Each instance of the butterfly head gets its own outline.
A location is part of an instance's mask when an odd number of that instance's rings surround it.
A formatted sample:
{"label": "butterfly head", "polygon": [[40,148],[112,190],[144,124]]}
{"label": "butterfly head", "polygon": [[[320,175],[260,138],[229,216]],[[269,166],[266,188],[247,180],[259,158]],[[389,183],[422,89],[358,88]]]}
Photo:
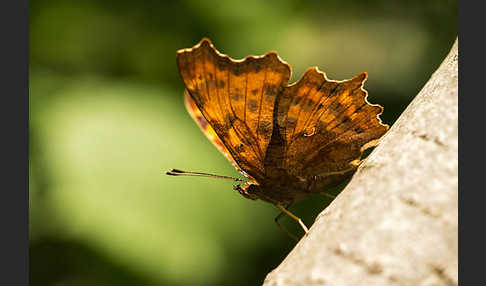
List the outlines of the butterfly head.
{"label": "butterfly head", "polygon": [[237,185],[233,186],[233,189],[238,191],[241,195],[248,199],[255,200],[259,199],[258,193],[259,195],[260,191],[260,186],[252,183],[245,182],[245,183],[242,188],[241,185]]}

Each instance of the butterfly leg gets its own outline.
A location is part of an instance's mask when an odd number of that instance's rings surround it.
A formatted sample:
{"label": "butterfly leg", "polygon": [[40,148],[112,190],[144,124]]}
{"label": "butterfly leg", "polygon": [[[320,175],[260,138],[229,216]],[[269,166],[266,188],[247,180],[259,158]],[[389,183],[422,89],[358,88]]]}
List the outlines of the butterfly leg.
{"label": "butterfly leg", "polygon": [[290,203],[287,207],[282,206],[280,203],[277,203],[276,206],[278,208],[282,211],[281,212],[275,219],[276,222],[279,227],[280,228],[285,232],[291,236],[291,237],[296,238],[295,236],[290,234],[290,232],[289,232],[278,223],[278,219],[279,219],[281,215],[285,213],[287,215],[298,222],[301,226],[305,232],[306,236],[307,235],[309,231],[307,227],[305,225],[302,220],[290,212],[287,208],[290,207]]}
{"label": "butterfly leg", "polygon": [[[280,224],[279,220],[282,216],[285,213],[281,211],[275,218],[274,220],[278,227],[284,232],[292,238],[297,241],[298,241],[298,237],[291,233]],[[291,203],[284,208],[288,210],[288,208],[293,204]]]}

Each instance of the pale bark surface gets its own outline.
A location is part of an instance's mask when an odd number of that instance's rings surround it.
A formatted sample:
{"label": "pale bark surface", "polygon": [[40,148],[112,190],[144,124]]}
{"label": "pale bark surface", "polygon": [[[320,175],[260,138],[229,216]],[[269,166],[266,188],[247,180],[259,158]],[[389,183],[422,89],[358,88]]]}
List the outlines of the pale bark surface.
{"label": "pale bark surface", "polygon": [[457,285],[458,281],[458,50],[457,38],[451,51],[435,73],[383,138],[380,143],[361,166],[343,191],[316,219],[308,235],[302,239],[278,267],[265,278],[264,286],[297,285]]}

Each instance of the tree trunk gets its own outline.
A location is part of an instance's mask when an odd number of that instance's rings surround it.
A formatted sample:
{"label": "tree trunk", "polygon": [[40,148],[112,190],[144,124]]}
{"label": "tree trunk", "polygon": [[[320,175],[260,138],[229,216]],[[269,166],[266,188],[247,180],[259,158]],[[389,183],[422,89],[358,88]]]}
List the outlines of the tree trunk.
{"label": "tree trunk", "polygon": [[343,191],[316,219],[308,235],[302,239],[277,268],[267,275],[264,286],[291,285],[457,285],[458,281],[458,47],[457,38],[449,54],[427,83],[383,138],[380,143],[361,166]]}

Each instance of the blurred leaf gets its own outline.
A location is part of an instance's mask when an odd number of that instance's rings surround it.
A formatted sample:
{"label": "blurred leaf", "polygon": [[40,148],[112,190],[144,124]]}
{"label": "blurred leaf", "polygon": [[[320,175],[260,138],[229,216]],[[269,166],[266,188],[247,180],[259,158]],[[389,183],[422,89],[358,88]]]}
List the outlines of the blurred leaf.
{"label": "blurred leaf", "polygon": [[237,173],[226,160],[205,138],[183,109],[182,96],[175,100],[174,91],[126,83],[113,83],[96,80],[76,80],[67,88],[54,95],[50,103],[41,106],[33,105],[32,109],[42,108],[42,112],[37,111],[32,119],[42,140],[38,141],[48,161],[44,162],[50,170],[49,206],[60,223],[60,235],[84,241],[135,269],[153,277],[174,282],[207,285],[214,281],[227,270],[228,261],[224,254],[224,242],[236,237],[241,244],[230,246],[238,248],[247,248],[256,243],[264,241],[272,235],[281,235],[274,229],[264,228],[268,224],[256,218],[268,216],[268,222],[272,222],[271,206],[260,207],[244,199],[231,189],[231,182],[197,178],[176,178],[163,175],[164,171],[172,167],[233,175]]}

